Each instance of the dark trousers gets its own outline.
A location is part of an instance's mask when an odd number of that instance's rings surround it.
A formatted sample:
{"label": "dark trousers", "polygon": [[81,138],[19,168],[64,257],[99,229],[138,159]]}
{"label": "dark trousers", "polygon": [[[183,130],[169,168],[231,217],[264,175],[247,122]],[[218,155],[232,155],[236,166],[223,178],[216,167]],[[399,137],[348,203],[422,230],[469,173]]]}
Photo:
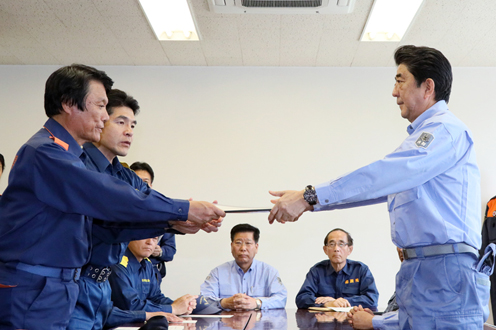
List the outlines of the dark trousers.
{"label": "dark trousers", "polygon": [[59,278],[45,277],[18,270],[8,268],[2,265],[0,268],[0,329],[24,329],[35,330],[56,329],[65,330],[75,306],[78,295],[78,285],[71,279],[64,280]]}

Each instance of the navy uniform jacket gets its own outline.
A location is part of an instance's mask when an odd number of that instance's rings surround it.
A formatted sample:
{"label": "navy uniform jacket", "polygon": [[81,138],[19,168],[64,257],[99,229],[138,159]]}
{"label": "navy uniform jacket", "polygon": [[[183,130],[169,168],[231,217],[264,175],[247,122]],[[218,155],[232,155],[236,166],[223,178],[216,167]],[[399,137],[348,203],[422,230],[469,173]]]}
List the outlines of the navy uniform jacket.
{"label": "navy uniform jacket", "polygon": [[78,268],[87,263],[90,253],[91,221],[90,217],[117,222],[126,221],[132,222],[153,221],[186,220],[189,209],[189,201],[170,199],[153,190],[144,193],[136,190],[128,184],[109,175],[87,170],[80,157],[85,158],[81,148],[69,133],[53,119],[49,119],[43,128],[24,144],[18,152],[9,175],[9,184],[0,200],[0,261],[15,266],[16,262],[62,268]]}
{"label": "navy uniform jacket", "polygon": [[161,238],[158,244],[161,248],[163,254],[159,257],[149,257],[153,265],[162,264],[159,268],[160,273],[163,278],[166,273],[165,266],[165,262],[172,261],[176,252],[175,235],[171,233],[165,233]]}
{"label": "navy uniform jacket", "polygon": [[348,259],[344,268],[337,273],[332,266],[329,259],[322,261],[313,266],[307,274],[305,281],[296,297],[296,304],[298,308],[307,308],[311,306],[315,306],[315,299],[322,296],[336,298],[344,298],[350,302],[351,306],[356,306],[361,305],[365,308],[377,308],[379,294],[373,277],[368,267],[364,264],[360,262]]}
{"label": "navy uniform jacket", "polygon": [[153,266],[149,259],[145,258],[140,263],[128,248],[119,264],[112,266],[112,272],[109,278],[112,290],[112,300],[115,306],[121,309],[132,310],[143,310],[149,312],[164,311],[162,312],[172,313],[172,309],[171,305],[174,301],[169,298],[164,296],[161,292],[156,278],[154,274]]}
{"label": "navy uniform jacket", "polygon": [[[97,329],[103,327],[103,325],[112,326],[135,322],[143,322],[145,318],[145,311],[125,311],[112,307],[110,286],[108,282],[100,283],[88,277],[82,276],[78,282],[80,289],[77,303],[70,322],[68,329],[79,329],[83,323],[89,329]],[[92,249],[89,264],[95,268],[108,267],[120,261],[127,247],[129,241],[158,236],[164,234],[165,228],[145,228],[141,229],[131,228],[106,228],[99,225],[95,222],[92,227]],[[84,163],[89,170],[107,174],[128,183],[141,193],[148,193],[149,187],[133,171],[121,165],[116,156],[111,165],[108,160],[94,144],[86,143],[83,147],[86,157]]]}
{"label": "navy uniform jacket", "polygon": [[[92,252],[90,258],[89,264],[97,266],[109,267],[120,262],[129,241],[143,239],[162,235],[165,231],[164,226],[161,228],[109,228],[97,224],[93,224],[92,233]],[[84,162],[86,167],[90,170],[107,174],[128,183],[138,191],[147,194],[151,189],[133,171],[123,166],[119,161],[118,157],[115,157],[111,165],[107,159],[95,145],[91,143],[87,143],[82,147],[87,156]],[[124,242],[119,244],[114,242]]]}

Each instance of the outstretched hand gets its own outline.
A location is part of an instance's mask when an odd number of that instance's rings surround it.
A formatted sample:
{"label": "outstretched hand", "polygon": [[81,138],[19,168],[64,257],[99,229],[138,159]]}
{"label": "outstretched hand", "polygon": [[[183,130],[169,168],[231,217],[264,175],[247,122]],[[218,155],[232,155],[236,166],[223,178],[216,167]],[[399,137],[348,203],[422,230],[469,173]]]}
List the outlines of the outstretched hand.
{"label": "outstretched hand", "polygon": [[287,190],[283,191],[269,191],[270,194],[281,198],[271,200],[271,203],[275,204],[270,213],[268,218],[271,225],[275,220],[281,223],[297,221],[302,214],[306,211],[313,210],[313,206],[307,203],[303,197],[304,190],[299,191],[291,190]]}

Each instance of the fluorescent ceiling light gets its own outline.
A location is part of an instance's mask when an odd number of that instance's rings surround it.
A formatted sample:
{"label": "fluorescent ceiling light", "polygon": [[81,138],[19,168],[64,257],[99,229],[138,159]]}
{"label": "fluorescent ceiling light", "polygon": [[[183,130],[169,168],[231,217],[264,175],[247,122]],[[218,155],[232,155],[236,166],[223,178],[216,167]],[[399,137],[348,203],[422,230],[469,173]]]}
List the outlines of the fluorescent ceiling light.
{"label": "fluorescent ceiling light", "polygon": [[423,3],[423,0],[375,0],[371,11],[361,37],[359,41],[393,41],[397,42],[401,40],[406,32],[418,11]]}
{"label": "fluorescent ceiling light", "polygon": [[142,8],[146,16],[156,35],[159,40],[199,40],[195,26],[187,0],[139,0]]}

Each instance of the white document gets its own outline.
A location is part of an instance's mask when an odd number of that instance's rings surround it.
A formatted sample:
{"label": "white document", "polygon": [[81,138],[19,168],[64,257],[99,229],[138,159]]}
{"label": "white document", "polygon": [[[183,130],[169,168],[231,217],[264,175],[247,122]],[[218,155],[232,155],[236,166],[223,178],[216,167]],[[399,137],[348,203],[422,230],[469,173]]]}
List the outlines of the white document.
{"label": "white document", "polygon": [[232,206],[220,205],[216,205],[216,206],[224,211],[224,212],[229,213],[244,213],[263,212],[270,212],[272,208],[270,207],[242,207]]}
{"label": "white document", "polygon": [[346,313],[350,311],[353,307],[330,307],[333,311],[340,312],[346,312]]}

